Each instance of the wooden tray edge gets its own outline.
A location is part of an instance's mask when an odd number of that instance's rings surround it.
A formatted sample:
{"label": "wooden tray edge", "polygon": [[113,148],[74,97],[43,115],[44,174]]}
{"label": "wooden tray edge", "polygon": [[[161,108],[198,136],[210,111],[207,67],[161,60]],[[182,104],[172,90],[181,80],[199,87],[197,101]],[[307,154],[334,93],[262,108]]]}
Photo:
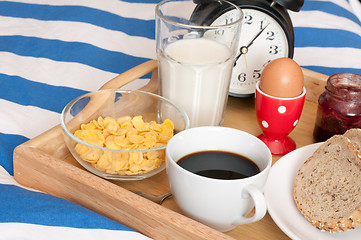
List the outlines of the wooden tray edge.
{"label": "wooden tray edge", "polygon": [[[187,239],[233,239],[226,235],[189,218],[150,201],[119,186],[52,156],[38,149],[32,147],[19,145],[14,151],[14,177],[18,183],[70,201],[92,210],[100,214],[123,224],[150,237],[157,239],[172,239],[176,238]],[[96,194],[98,197],[96,202],[90,196]]]}

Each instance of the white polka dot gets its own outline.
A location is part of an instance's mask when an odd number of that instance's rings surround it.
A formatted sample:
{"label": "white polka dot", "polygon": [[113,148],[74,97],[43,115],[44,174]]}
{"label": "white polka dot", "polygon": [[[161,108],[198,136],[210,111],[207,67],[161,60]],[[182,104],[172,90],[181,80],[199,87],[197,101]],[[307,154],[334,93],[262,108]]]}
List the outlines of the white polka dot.
{"label": "white polka dot", "polygon": [[268,128],[269,126],[269,124],[265,121],[263,119],[262,123],[263,127]]}
{"label": "white polka dot", "polygon": [[298,122],[298,120],[296,120],[293,124],[293,126],[296,126]]}
{"label": "white polka dot", "polygon": [[286,107],[285,106],[281,106],[278,108],[278,112],[282,114],[286,112]]}

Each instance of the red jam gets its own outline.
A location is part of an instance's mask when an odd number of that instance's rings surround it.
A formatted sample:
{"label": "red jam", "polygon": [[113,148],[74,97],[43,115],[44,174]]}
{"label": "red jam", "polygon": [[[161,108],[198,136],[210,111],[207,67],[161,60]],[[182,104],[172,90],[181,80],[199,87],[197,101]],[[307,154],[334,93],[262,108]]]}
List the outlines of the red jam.
{"label": "red jam", "polygon": [[335,134],[342,134],[350,128],[361,128],[361,75],[349,73],[338,73],[340,74],[335,74],[329,77],[324,92],[319,96],[317,114],[314,132],[314,137],[317,142],[326,140]]}

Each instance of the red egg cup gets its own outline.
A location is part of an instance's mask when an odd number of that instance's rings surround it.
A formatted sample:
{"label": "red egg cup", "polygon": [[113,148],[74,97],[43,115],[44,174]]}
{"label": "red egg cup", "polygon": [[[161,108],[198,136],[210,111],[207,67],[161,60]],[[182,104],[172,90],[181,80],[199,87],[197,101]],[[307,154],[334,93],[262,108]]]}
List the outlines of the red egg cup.
{"label": "red egg cup", "polygon": [[264,142],[268,147],[273,155],[283,155],[296,149],[296,143],[287,135],[294,129],[298,122],[303,108],[306,93],[306,89],[304,87],[302,94],[296,97],[290,98],[286,98],[274,97],[265,93],[260,90],[258,81],[256,85],[255,105],[258,122],[263,132],[264,133],[257,137]]}

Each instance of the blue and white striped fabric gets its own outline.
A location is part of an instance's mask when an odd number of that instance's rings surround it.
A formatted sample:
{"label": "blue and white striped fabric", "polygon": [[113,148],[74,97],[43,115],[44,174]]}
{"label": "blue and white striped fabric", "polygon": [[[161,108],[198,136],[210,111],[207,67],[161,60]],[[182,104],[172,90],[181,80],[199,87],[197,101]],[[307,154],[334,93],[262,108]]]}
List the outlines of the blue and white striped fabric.
{"label": "blue and white striped fabric", "polygon": [[294,60],[299,63],[302,67],[328,75],[343,72],[348,72],[361,74],[361,3],[357,0],[349,0],[350,2],[343,0],[321,0],[317,1],[307,0],[299,13],[290,12],[291,18],[294,26],[295,36],[295,49]]}
{"label": "blue and white striped fabric", "polygon": [[[0,239],[104,239],[145,239],[146,237],[122,225],[72,203],[49,195],[19,186],[13,179],[12,153],[15,147],[58,124],[62,108],[72,99],[81,94],[98,89],[106,82],[121,73],[150,59],[156,59],[154,34],[155,30],[154,7],[159,0],[13,0],[0,2],[0,234]],[[351,72],[361,74],[361,6],[358,0],[342,0],[320,1],[306,0],[301,12],[297,13],[290,12],[295,28],[295,60],[303,67],[329,75],[340,72]],[[126,86],[132,89],[140,87],[146,83],[146,78]]]}

